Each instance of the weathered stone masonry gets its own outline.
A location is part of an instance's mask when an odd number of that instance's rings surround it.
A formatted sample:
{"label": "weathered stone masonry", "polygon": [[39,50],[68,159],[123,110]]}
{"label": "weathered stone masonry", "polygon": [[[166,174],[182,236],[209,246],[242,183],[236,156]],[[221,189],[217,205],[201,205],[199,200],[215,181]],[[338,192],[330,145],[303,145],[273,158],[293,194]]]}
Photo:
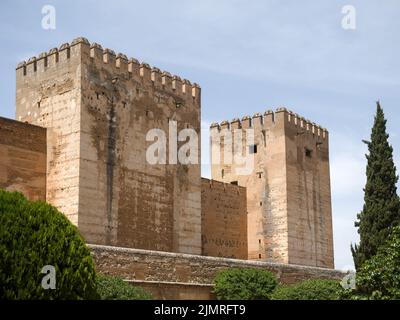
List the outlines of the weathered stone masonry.
{"label": "weathered stone masonry", "polygon": [[[234,182],[247,188],[248,234],[249,259],[261,259],[274,262],[334,268],[329,161],[328,131],[284,108],[279,108],[274,112],[270,110],[263,115],[257,113],[252,117],[246,116],[241,119],[211,124],[212,156],[220,154],[220,161],[214,161],[212,165],[212,178],[228,183]],[[242,142],[237,145],[245,150],[253,149],[254,163],[250,174],[238,175],[238,169],[243,165],[223,160],[231,153],[237,152],[235,142],[231,150],[224,150],[223,138],[230,136],[233,141],[236,134]],[[253,130],[254,142],[246,136],[248,130]]]}
{"label": "weathered stone masonry", "polygon": [[230,268],[258,268],[272,271],[281,283],[289,284],[308,279],[333,279],[340,280],[345,276],[345,272],[322,268],[255,261],[221,258],[143,250],[90,245],[91,251],[96,264],[97,271],[103,274],[116,275],[143,287],[152,292],[157,298],[166,299],[207,299],[214,298],[212,291],[214,278],[218,271]]}
{"label": "weathered stone masonry", "polygon": [[136,249],[112,247],[97,245],[90,245],[93,256],[96,262],[97,269],[100,273],[123,276],[127,280],[159,281],[188,283],[193,283],[212,284],[216,273],[221,270],[232,267],[250,267],[266,269],[274,272],[277,276],[280,282],[287,284],[292,284],[302,280],[315,278],[322,279],[342,279],[345,273],[340,271],[323,268],[294,265],[271,263],[263,261],[249,261],[217,257],[207,257],[195,255],[161,252]]}
{"label": "weathered stone masonry", "polygon": [[23,192],[30,200],[46,200],[46,129],[28,124],[0,117],[0,187],[12,191]]}
{"label": "weathered stone masonry", "polygon": [[242,259],[247,259],[248,252],[247,241],[247,216],[246,193],[246,188],[213,180],[202,178],[202,194],[201,198],[202,218],[202,255],[209,256],[224,257]]}
{"label": "weathered stone masonry", "polygon": [[200,87],[187,81],[139,62],[95,44],[90,45],[86,39],[78,38],[71,43],[49,51],[17,67],[17,119],[49,128],[48,151],[47,201],[58,207],[77,225],[88,242],[156,250],[201,254],[201,214],[200,210],[201,194],[200,164],[184,164],[150,165],[146,160],[146,148],[151,143],[146,141],[146,133],[151,129],[158,128],[168,132],[168,121],[177,121],[178,130],[188,127],[193,128],[200,136]]}

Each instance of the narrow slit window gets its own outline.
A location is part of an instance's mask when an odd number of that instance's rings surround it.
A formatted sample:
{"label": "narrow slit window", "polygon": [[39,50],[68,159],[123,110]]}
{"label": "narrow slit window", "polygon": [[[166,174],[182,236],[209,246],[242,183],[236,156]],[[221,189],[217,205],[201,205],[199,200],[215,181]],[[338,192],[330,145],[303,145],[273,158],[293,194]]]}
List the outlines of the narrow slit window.
{"label": "narrow slit window", "polygon": [[257,153],[257,145],[253,145],[249,146],[249,154],[253,154]]}

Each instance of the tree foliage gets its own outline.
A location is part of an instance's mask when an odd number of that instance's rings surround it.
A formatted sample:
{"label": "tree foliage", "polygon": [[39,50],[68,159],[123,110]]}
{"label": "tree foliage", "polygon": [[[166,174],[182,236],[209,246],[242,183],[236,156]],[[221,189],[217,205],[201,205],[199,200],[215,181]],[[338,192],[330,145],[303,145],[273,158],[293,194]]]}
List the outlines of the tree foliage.
{"label": "tree foliage", "polygon": [[132,286],[118,277],[99,275],[97,278],[97,284],[98,292],[102,300],[151,300],[153,296],[141,288]]}
{"label": "tree foliage", "polygon": [[344,291],[339,282],[334,280],[312,279],[310,280],[306,280],[295,284],[291,286],[278,286],[272,295],[273,300],[340,300]]}
{"label": "tree foliage", "polygon": [[230,268],[232,269],[227,269],[218,273],[215,279],[215,288],[214,290],[219,300],[269,300],[271,294],[278,284],[276,277],[272,272],[265,270],[253,268]]}
{"label": "tree foliage", "polygon": [[379,248],[378,253],[373,257],[365,262],[357,273],[356,281],[358,293],[363,296],[367,296],[371,299],[400,299],[400,227],[396,227],[385,244]]}
{"label": "tree foliage", "polygon": [[364,141],[368,145],[367,164],[366,173],[367,179],[364,191],[364,204],[363,209],[357,216],[356,226],[360,235],[360,243],[351,248],[356,269],[358,270],[364,262],[372,257],[377,253],[378,249],[387,239],[393,227],[399,224],[400,220],[400,202],[397,193],[396,185],[398,178],[393,160],[393,150],[388,141],[388,135],[386,132],[386,122],[382,108],[378,101],[375,118],[370,141]]}
{"label": "tree foliage", "polygon": [[[30,202],[21,193],[11,193],[0,189],[0,299],[93,299],[97,298],[94,263],[91,257],[90,252],[75,226],[71,224],[67,218],[55,208],[43,202]],[[43,289],[42,280],[47,275],[42,273],[42,268],[48,265],[55,266],[56,289]]]}

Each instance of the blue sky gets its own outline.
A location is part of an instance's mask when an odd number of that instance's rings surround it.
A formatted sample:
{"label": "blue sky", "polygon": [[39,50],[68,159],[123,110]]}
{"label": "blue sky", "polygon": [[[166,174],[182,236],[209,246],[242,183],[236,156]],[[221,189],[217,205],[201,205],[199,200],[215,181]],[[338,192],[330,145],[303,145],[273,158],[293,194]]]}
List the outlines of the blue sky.
{"label": "blue sky", "polygon": [[[365,1],[272,0],[266,1],[211,0],[195,1],[101,1],[97,0],[65,1],[7,1],[0,1],[1,48],[0,53],[0,115],[13,118],[15,101],[15,67],[17,62],[80,36],[84,36],[107,47],[199,83],[202,88],[202,119],[205,124],[285,106],[327,128],[330,133],[330,147],[336,268],[353,267],[349,244],[359,239],[353,224],[357,213],[362,207],[366,149],[360,140],[368,139],[375,109],[375,101],[379,99],[388,119],[388,127],[396,164],[400,163],[399,109],[400,105],[400,44],[399,40],[400,22],[400,2],[396,0],[377,1],[373,0]],[[56,30],[45,30],[41,28],[42,7],[48,4],[56,7]],[[343,5],[353,5],[356,10],[356,30],[344,30],[341,25]],[[208,176],[208,168],[204,166],[203,175]],[[209,149],[204,146],[203,154]]]}

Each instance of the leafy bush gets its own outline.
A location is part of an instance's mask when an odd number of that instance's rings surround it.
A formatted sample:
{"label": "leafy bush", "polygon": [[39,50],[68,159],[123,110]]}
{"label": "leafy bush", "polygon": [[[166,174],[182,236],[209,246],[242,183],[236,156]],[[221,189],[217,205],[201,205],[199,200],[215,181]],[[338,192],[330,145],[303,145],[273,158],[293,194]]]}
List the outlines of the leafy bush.
{"label": "leafy bush", "polygon": [[[67,218],[55,208],[43,202],[30,202],[21,193],[11,193],[0,189],[0,299],[92,299],[97,298],[94,264],[89,251],[75,226],[71,224]],[[47,265],[55,266],[56,289],[43,289],[42,282],[47,275],[42,273],[42,268]]]}
{"label": "leafy bush", "polygon": [[368,295],[370,299],[400,299],[400,227],[395,227],[388,241],[383,246],[378,249],[378,253],[373,257],[365,262],[357,274],[356,278],[357,290],[357,294]]}
{"label": "leafy bush", "polygon": [[332,280],[327,280],[314,279],[303,281],[291,286],[278,286],[272,295],[272,300],[339,300],[343,292],[343,289],[338,281]]}
{"label": "leafy bush", "polygon": [[152,296],[141,288],[132,286],[118,277],[104,276],[102,275],[97,277],[97,284],[98,292],[102,300],[151,300]]}
{"label": "leafy bush", "polygon": [[269,300],[272,292],[274,290],[278,283],[274,274],[266,270],[250,268],[232,268],[219,272],[214,280],[215,284],[214,292],[215,292],[219,300],[258,300],[262,299]]}

